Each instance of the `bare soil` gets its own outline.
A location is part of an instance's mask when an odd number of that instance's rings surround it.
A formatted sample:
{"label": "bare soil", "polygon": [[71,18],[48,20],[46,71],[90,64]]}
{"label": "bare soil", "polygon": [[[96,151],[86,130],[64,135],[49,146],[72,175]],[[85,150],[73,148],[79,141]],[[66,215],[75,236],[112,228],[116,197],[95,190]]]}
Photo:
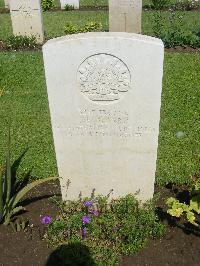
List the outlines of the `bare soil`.
{"label": "bare soil", "polygon": [[[58,211],[57,207],[49,200],[50,197],[56,194],[60,196],[59,182],[51,183],[43,185],[33,190],[23,202],[23,204],[28,211],[23,215],[24,219],[29,219],[29,225],[25,231],[26,232],[15,232],[10,228],[0,224],[0,248],[1,252],[0,257],[0,266],[11,266],[15,265],[20,266],[64,266],[57,256],[57,251],[47,245],[43,237],[45,230],[45,226],[40,223],[40,215],[48,215],[55,217]],[[176,221],[166,214],[165,203],[166,198],[175,194],[180,199],[187,201],[188,193],[184,188],[180,191],[177,187],[170,186],[167,188],[156,188],[156,191],[161,195],[158,203],[157,212],[160,218],[166,225],[166,234],[160,239],[156,239],[150,240],[145,248],[133,256],[125,257],[121,258],[120,266],[158,266],[156,265],[162,266],[166,265],[175,266],[182,266],[186,265],[195,266],[200,266],[200,231],[196,228],[189,225],[183,221]],[[86,252],[87,256],[84,255],[88,260],[79,264],[69,263],[64,265],[78,265],[82,266],[87,265],[92,265],[89,252],[86,247],[82,246],[82,253]]]}

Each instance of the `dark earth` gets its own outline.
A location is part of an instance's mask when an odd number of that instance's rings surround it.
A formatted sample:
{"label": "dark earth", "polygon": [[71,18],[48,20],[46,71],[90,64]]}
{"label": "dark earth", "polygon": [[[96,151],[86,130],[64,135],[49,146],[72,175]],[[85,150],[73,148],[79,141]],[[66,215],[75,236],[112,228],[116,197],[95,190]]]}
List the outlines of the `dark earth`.
{"label": "dark earth", "polygon": [[[0,266],[10,266],[14,265],[23,266],[62,266],[63,264],[59,261],[53,248],[49,247],[43,238],[45,230],[45,226],[40,223],[40,215],[48,215],[55,217],[58,210],[56,206],[49,199],[55,194],[60,196],[59,182],[51,183],[39,186],[39,187],[31,191],[23,203],[27,210],[27,212],[22,216],[29,221],[29,225],[25,230],[25,232],[14,232],[10,226],[0,225],[0,248],[1,252],[0,257]],[[180,192],[178,188],[169,185],[168,188],[156,188],[156,192],[160,193],[160,198],[157,205],[157,212],[160,218],[166,225],[166,233],[162,238],[150,240],[145,248],[133,256],[125,257],[121,258],[120,266],[127,266],[131,265],[138,266],[158,266],[172,265],[181,266],[185,265],[190,266],[200,266],[200,231],[195,227],[191,226],[184,221],[178,221],[172,218],[166,213],[165,200],[170,196],[176,196],[184,201],[188,197],[188,193],[184,189]],[[80,247],[88,252],[87,257],[91,256],[85,246]],[[78,264],[82,266],[89,265],[87,260],[87,264]],[[79,265],[77,264],[71,263],[66,265]]]}

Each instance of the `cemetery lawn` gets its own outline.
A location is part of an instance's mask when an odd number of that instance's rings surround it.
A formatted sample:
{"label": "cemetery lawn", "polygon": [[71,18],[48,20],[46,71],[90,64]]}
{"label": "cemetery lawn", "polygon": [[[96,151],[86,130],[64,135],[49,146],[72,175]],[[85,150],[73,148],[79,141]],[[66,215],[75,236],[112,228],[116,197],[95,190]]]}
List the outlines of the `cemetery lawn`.
{"label": "cemetery lawn", "polygon": [[[80,0],[80,5],[81,7],[86,6],[96,6],[94,7],[103,6],[108,6],[108,0]],[[149,0],[143,0],[143,6],[145,6],[145,7],[151,3],[151,1]],[[60,0],[54,0],[55,6],[60,6],[59,1]],[[4,7],[4,0],[0,0],[0,7]],[[172,0],[171,3],[174,3],[178,1],[179,0]]]}
{"label": "cemetery lawn", "polygon": [[[57,11],[59,12],[44,12],[43,15],[44,24],[45,32],[45,39],[51,39],[51,38],[65,35],[64,28],[67,23],[71,23],[74,25],[83,25],[88,22],[94,21],[99,22],[103,25],[102,30],[104,31],[108,31],[108,11],[97,11],[99,12],[91,11],[78,11],[80,12],[73,11],[63,12]],[[200,26],[200,12],[195,11],[193,12],[176,12],[179,16],[183,17],[183,26],[184,30],[189,30],[193,32],[199,32]],[[12,35],[12,30],[11,23],[10,14],[0,14],[0,39],[5,41],[8,37]],[[153,16],[156,12],[150,11],[148,12],[142,12],[142,33],[148,35],[153,36]],[[165,18],[166,27],[169,26],[170,28],[170,22],[168,18],[171,12],[167,11],[162,13],[162,17]]]}
{"label": "cemetery lawn", "polygon": [[[8,131],[8,127],[9,119],[11,123],[12,158],[14,162],[26,151],[18,170],[18,178],[23,179],[24,175],[29,171],[32,178],[36,178],[52,176],[57,174],[54,150],[51,129],[49,112],[43,65],[42,54],[40,51],[30,52],[0,52],[0,104],[1,108],[0,117],[1,124],[0,131],[0,143],[1,155],[5,149],[6,135]],[[157,169],[156,178],[157,184],[162,185],[170,182],[183,184],[188,181],[189,176],[199,171],[199,165],[200,131],[199,116],[200,109],[199,100],[199,87],[200,57],[199,53],[165,53],[164,77],[160,129]]]}

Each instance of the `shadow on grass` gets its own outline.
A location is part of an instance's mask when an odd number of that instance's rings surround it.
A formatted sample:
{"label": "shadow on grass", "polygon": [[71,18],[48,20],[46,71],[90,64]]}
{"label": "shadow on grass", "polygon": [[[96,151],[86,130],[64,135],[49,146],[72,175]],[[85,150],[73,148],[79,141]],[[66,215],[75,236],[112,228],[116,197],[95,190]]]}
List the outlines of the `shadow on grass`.
{"label": "shadow on grass", "polygon": [[[29,149],[28,146],[22,153],[14,162],[11,167],[11,172],[12,192],[11,190],[12,196],[17,193],[26,186],[27,186],[31,178],[31,174],[32,170],[29,170],[24,176],[22,180],[18,181],[17,178],[17,172],[22,161]],[[23,200],[22,200],[20,204],[23,206],[25,206],[29,205],[29,204],[37,201],[40,200],[52,197],[53,196],[61,196],[61,193],[54,194],[53,191],[51,194],[38,196],[37,197],[27,198]]]}
{"label": "shadow on grass", "polygon": [[46,266],[94,266],[96,265],[90,254],[88,247],[79,243],[72,243],[74,244],[63,245],[56,249],[49,257],[47,261]]}
{"label": "shadow on grass", "polygon": [[11,167],[11,172],[12,192],[11,190],[12,195],[17,192],[23,187],[27,185],[30,177],[31,171],[30,169],[25,175],[22,182],[17,181],[17,171],[23,159],[29,148],[26,148],[22,153],[14,162]]}

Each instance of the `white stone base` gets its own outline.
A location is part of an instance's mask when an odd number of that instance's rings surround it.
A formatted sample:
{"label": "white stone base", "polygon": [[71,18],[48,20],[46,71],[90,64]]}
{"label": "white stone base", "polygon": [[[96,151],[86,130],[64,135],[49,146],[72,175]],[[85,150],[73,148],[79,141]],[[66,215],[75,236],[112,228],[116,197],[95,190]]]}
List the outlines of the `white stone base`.
{"label": "white stone base", "polygon": [[79,9],[79,0],[60,0],[61,5],[61,9],[65,9],[65,5],[70,5],[74,6],[74,9]]}

